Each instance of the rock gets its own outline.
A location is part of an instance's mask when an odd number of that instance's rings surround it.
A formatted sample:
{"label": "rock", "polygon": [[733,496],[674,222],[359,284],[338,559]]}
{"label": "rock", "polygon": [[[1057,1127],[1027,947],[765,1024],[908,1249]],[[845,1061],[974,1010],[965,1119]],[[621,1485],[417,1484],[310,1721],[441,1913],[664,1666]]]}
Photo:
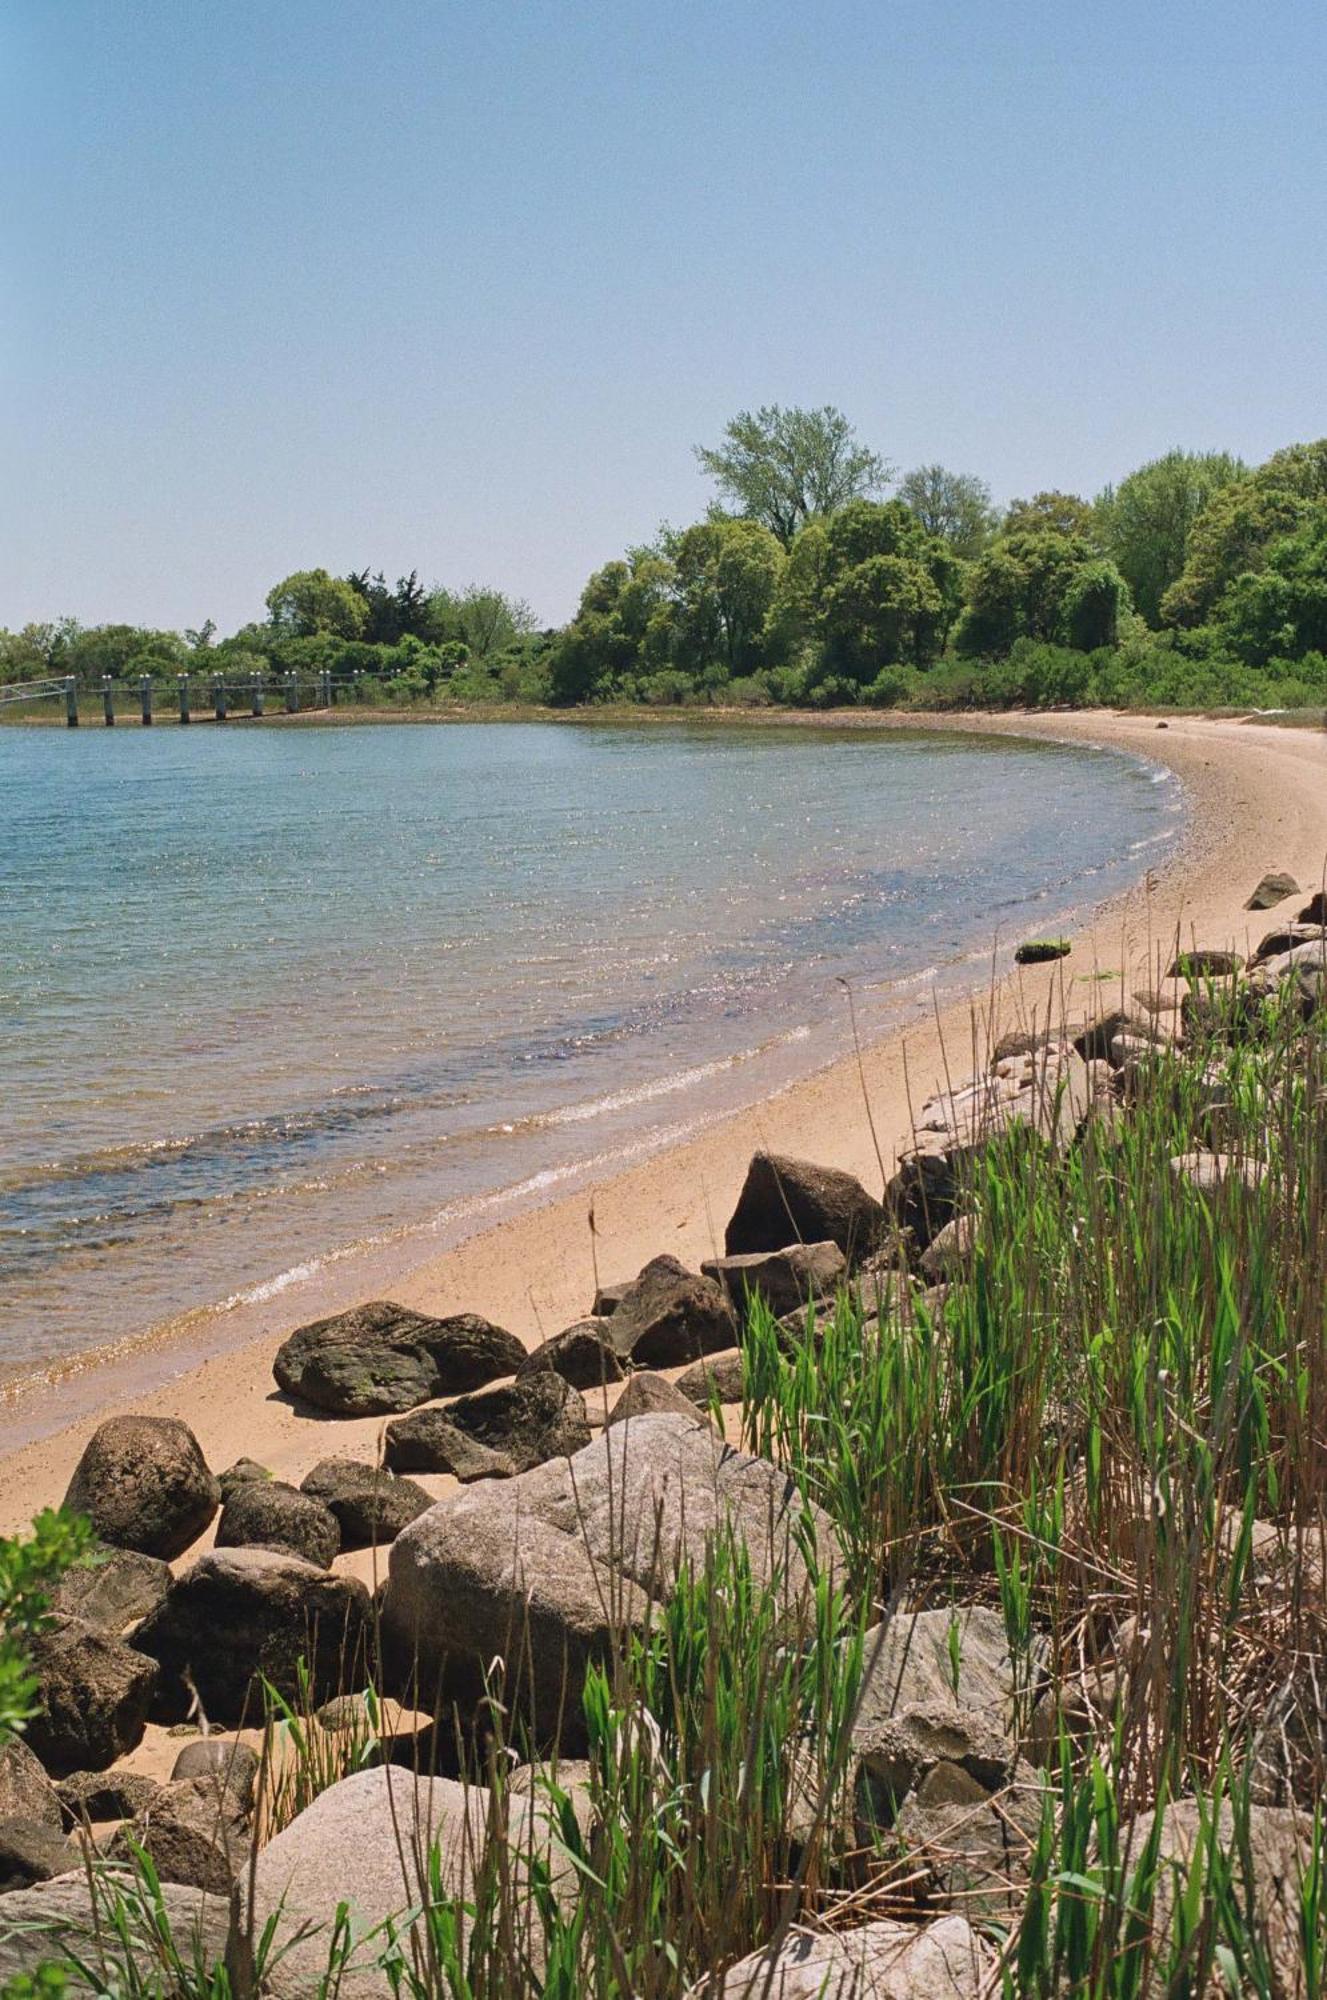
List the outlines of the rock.
{"label": "rock", "polygon": [[977,1237],[977,1221],[972,1214],[964,1214],[955,1217],[934,1237],[920,1258],[920,1271],[930,1284],[963,1276],[971,1264]]}
{"label": "rock", "polygon": [[1298,921],[1304,924],[1327,926],[1327,890],[1319,889],[1313,893],[1307,905],[1298,912]]}
{"label": "rock", "polygon": [[907,1796],[917,1790],[939,1764],[956,1769],[988,1796],[1009,1782],[1015,1759],[1015,1748],[1005,1732],[981,1712],[965,1713],[948,1704],[905,1708],[866,1731],[854,1731],[854,1746],[858,1754],[857,1817],[871,1828],[890,1828]]}
{"label": "rock", "polygon": [[[168,1925],[174,1947],[184,1965],[222,1966],[229,1932],[229,1901],[168,1883],[160,1885],[159,1898],[135,1890],[133,1882],[109,1877],[91,1880],[82,1866],[37,1886],[7,1897],[0,1912],[0,1985],[68,1951],[99,1976],[104,1991],[117,1994],[144,1992],[144,1968],[157,1965],[158,1921]],[[136,1974],[126,1964],[126,1953],[115,1924],[109,1919],[117,1885],[128,1906],[129,1954],[136,1966]],[[211,1990],[200,1980],[198,1990]],[[155,1980],[145,1990],[156,1992]]]}
{"label": "rock", "polygon": [[241,1457],[231,1466],[219,1474],[218,1478],[223,1505],[234,1488],[249,1481],[267,1481],[273,1477],[270,1469],[247,1457]]}
{"label": "rock", "polygon": [[544,1342],[530,1353],[516,1371],[517,1379],[546,1370],[555,1372],[577,1389],[592,1390],[621,1379],[624,1372],[621,1361],[608,1333],[606,1318],[591,1317],[577,1322]]}
{"label": "rock", "polygon": [[836,1242],[829,1241],[815,1244],[794,1244],[774,1252],[744,1253],[704,1262],[701,1274],[717,1282],[743,1319],[751,1299],[762,1298],[775,1318],[805,1307],[811,1300],[829,1297],[847,1280],[847,1261]]}
{"label": "rock", "polygon": [[379,1300],[297,1329],[279,1349],[273,1368],[278,1384],[292,1396],[339,1415],[372,1415],[406,1411],[439,1395],[459,1394],[516,1371],[527,1350],[515,1336],[474,1313],[434,1318]]}
{"label": "rock", "polygon": [[71,1827],[90,1822],[130,1819],[153,1804],[161,1788],[156,1780],[140,1774],[112,1770],[75,1772],[60,1783],[58,1793],[65,1826]]}
{"label": "rock", "polygon": [[595,1319],[611,1317],[634,1280],[629,1279],[597,1287],[590,1314]]}
{"label": "rock", "polygon": [[825,1933],[792,1930],[778,1947],[768,1947],[738,1962],[716,1981],[706,1978],[690,1990],[689,2000],[981,2000],[992,1976],[993,1959],[963,1916],[951,1915],[922,1927],[884,1918],[857,1928]]}
{"label": "rock", "polygon": [[1231,950],[1191,948],[1178,953],[1165,976],[1169,979],[1195,980],[1209,978],[1229,978],[1243,970],[1244,962],[1242,955]]}
{"label": "rock", "polygon": [[259,1755],[251,1746],[232,1737],[212,1735],[185,1745],[177,1756],[171,1772],[172,1781],[218,1781],[230,1790],[246,1811],[252,1806],[260,1765]]}
{"label": "rock", "polygon": [[885,1209],[852,1175],[793,1158],[761,1152],[753,1155],[738,1201],[725,1233],[726,1255],[781,1250],[791,1241],[813,1244],[833,1240],[851,1264],[872,1252],[885,1229]]}
{"label": "rock", "polygon": [[[479,1669],[498,1657],[520,1664],[512,1688],[533,1699],[537,1730],[579,1727],[579,1698],[586,1665],[607,1652],[611,1632],[641,1616],[642,1595],[667,1596],[682,1561],[702,1562],[707,1539],[722,1521],[744,1542],[756,1582],[771,1582],[787,1605],[806,1591],[808,1572],[796,1530],[804,1513],[783,1470],[725,1446],[692,1412],[690,1419],[649,1415],[611,1428],[568,1460],[544,1463],[505,1487],[474,1486],[442,1500],[393,1544],[382,1621],[400,1656],[431,1665],[440,1658],[473,1684]],[[824,1567],[834,1568],[833,1525],[813,1507],[804,1516]]]}
{"label": "rock", "polygon": [[1153,1018],[1144,1010],[1130,1005],[1109,1009],[1099,1014],[1074,1037],[1072,1046],[1076,1054],[1085,1062],[1109,1060],[1111,1043],[1118,1034],[1127,1033],[1135,1034],[1149,1041],[1157,1039]]}
{"label": "rock", "polygon": [[1266,911],[1293,895],[1300,893],[1300,886],[1292,875],[1284,872],[1269,872],[1263,876],[1244,906],[1248,911]]}
{"label": "rock", "polygon": [[289,1700],[300,1694],[299,1663],[308,1658],[315,1701],[352,1687],[362,1679],[362,1654],[369,1611],[369,1594],[357,1580],[329,1573],[292,1555],[261,1548],[227,1548],[207,1552],[174,1582],[167,1599],[138,1632],[135,1644],[162,1666],[164,1719],[178,1719],[189,1702],[183,1677],[190,1676],[209,1721],[227,1726],[261,1722],[264,1702],[255,1677],[263,1675]]}
{"label": "rock", "polygon": [[1054,962],[1068,956],[1071,951],[1071,941],[1063,939],[1045,939],[1041,940],[1028,940],[1019,944],[1015,951],[1015,962],[1020,966]]}
{"label": "rock", "polygon": [[159,1558],[119,1549],[98,1552],[100,1559],[76,1565],[63,1576],[51,1597],[51,1609],[58,1614],[77,1617],[117,1637],[161,1603],[172,1579],[169,1564]]}
{"label": "rock", "polygon": [[1317,1654],[1308,1651],[1262,1709],[1249,1747],[1250,1795],[1256,1803],[1277,1806],[1299,1804],[1312,1811],[1319,1797],[1319,1778],[1327,1753],[1327,1690]]}
{"label": "rock", "polygon": [[[1236,1817],[1228,1800],[1222,1803],[1216,1821],[1216,1839],[1232,1870],[1231,1899],[1244,1920],[1250,1911],[1266,1960],[1267,1984],[1261,1989],[1281,2000],[1303,1993],[1303,1966],[1299,1927],[1302,1882],[1313,1852],[1312,1817],[1290,1809],[1251,1805],[1248,1813],[1247,1868],[1235,1833]],[[1141,1989],[1147,2000],[1162,2000],[1171,1991],[1164,1972],[1173,1929],[1177,1896],[1183,1895],[1200,1833],[1213,1816],[1210,1804],[1201,1809],[1193,1799],[1178,1799],[1165,1809],[1160,1840],[1156,1889],[1151,1912],[1152,1935],[1158,1946],[1149,1977]],[[1119,1849],[1133,1867],[1151,1835],[1155,1814],[1148,1810],[1119,1828]],[[1229,1990],[1216,1971],[1202,1990],[1203,2000],[1217,2000]]]}
{"label": "rock", "polygon": [[1261,1162],[1232,1155],[1196,1151],[1173,1157],[1169,1162],[1170,1173],[1176,1182],[1186,1184],[1201,1192],[1214,1192],[1229,1182],[1239,1181],[1252,1190],[1257,1188],[1266,1177],[1267,1169]]}
{"label": "rock", "polygon": [[168,1560],[181,1556],[209,1525],[219,1505],[219,1488],[189,1427],[175,1419],[123,1415],[103,1422],[91,1437],[76,1467],[62,1504],[69,1510],[87,1515],[99,1537],[109,1544]]}
{"label": "rock", "polygon": [[676,1388],[692,1402],[704,1408],[715,1395],[721,1404],[737,1404],[742,1401],[744,1364],[741,1350],[735,1348],[708,1356],[695,1363],[678,1378]]}
{"label": "rock", "polygon": [[82,1620],[61,1617],[31,1643],[30,1652],[42,1711],[29,1723],[28,1744],[49,1771],[59,1775],[82,1769],[103,1769],[135,1747],[142,1738],[157,1682],[156,1668],[143,1654]]}
{"label": "rock", "polygon": [[[427,1779],[390,1765],[351,1775],[325,1790],[259,1853],[255,1867],[253,1916],[257,1930],[276,1919],[276,1947],[267,1990],[279,2000],[307,2000],[326,1971],[332,1922],[339,1903],[348,1903],[357,1936],[432,1900],[427,1869],[421,1881],[420,1858],[436,1848],[441,1898],[472,1903],[476,1870],[481,1867],[494,1805],[490,1792],[443,1778]],[[547,1873],[551,1893],[565,1909],[574,1902],[577,1876],[557,1838],[553,1816],[542,1800],[518,1794],[507,1796],[505,1829],[517,1932],[513,1947],[539,1962],[542,1929],[532,1896],[523,1897],[532,1856]],[[336,1988],[343,2000],[386,1991],[383,1976],[372,1969],[383,1942],[380,1936],[354,1958]],[[519,1911],[529,1909],[530,1935],[521,1937]]]}
{"label": "rock", "polygon": [[1027,1860],[1040,1817],[1040,1796],[1034,1782],[995,1801],[988,1790],[958,1766],[943,1761],[935,1764],[899,1811],[892,1836],[906,1856],[910,1874],[921,1864],[928,1878],[921,1892],[923,1900],[940,1907],[956,1907],[975,1920],[1008,1923],[1022,1900],[1028,1877]]}
{"label": "rock", "polygon": [[584,1399],[561,1375],[545,1370],[503,1386],[462,1397],[447,1407],[446,1417],[454,1427],[492,1451],[503,1453],[521,1472],[550,1458],[568,1456],[590,1441],[590,1430]]}
{"label": "rock", "polygon": [[519,1470],[514,1460],[504,1452],[493,1450],[456,1427],[446,1409],[428,1408],[398,1419],[387,1426],[384,1453],[387,1466],[396,1473],[418,1472],[450,1474],[463,1483],[482,1478],[510,1478]]}
{"label": "rock", "polygon": [[327,1506],[282,1481],[245,1481],[233,1490],[222,1511],[216,1534],[217,1548],[257,1547],[287,1552],[327,1569],[340,1551],[340,1529]]}
{"label": "rock", "polygon": [[1281,925],[1266,933],[1248,962],[1248,971],[1253,972],[1271,960],[1282,957],[1302,946],[1317,946],[1320,951],[1327,948],[1327,927],[1292,922]]}
{"label": "rock", "polygon": [[689,1363],[706,1353],[733,1346],[737,1336],[736,1316],[721,1288],[710,1279],[689,1272],[672,1257],[661,1256],[648,1263],[628,1290],[606,1327],[618,1356],[641,1367],[656,1368]]}
{"label": "rock", "polygon": [[[68,1868],[71,1857],[62,1834],[43,1821],[8,1817],[0,1819],[0,1895],[22,1890],[59,1875]],[[5,1920],[0,1912],[0,1925]]]}
{"label": "rock", "polygon": [[221,1896],[227,1895],[250,1858],[250,1844],[242,1829],[243,1811],[236,1795],[214,1779],[159,1787],[155,1800],[115,1836],[108,1849],[108,1859],[131,1859],[133,1846],[148,1854],[161,1880],[196,1887]]}
{"label": "rock", "polygon": [[433,1504],[431,1495],[412,1480],[400,1478],[369,1463],[340,1458],[321,1460],[302,1480],[300,1491],[323,1505],[334,1516],[343,1552],[391,1542],[406,1525]]}
{"label": "rock", "polygon": [[45,1824],[58,1830],[62,1822],[59,1797],[40,1761],[21,1737],[10,1736],[0,1740],[0,1819],[20,1819]]}
{"label": "rock", "polygon": [[[867,1633],[864,1644],[864,1669],[856,1720],[851,1734],[854,1745],[870,1743],[890,1720],[903,1711],[950,1709],[1007,1731],[1013,1720],[1015,1675],[1002,1617],[985,1607],[958,1607],[899,1613]],[[951,1633],[956,1627],[959,1659],[957,1685],[954,1680]]]}
{"label": "rock", "polygon": [[702,1411],[676,1385],[659,1375],[646,1370],[632,1375],[606,1420],[609,1426],[651,1415],[672,1414],[694,1424],[707,1422]]}

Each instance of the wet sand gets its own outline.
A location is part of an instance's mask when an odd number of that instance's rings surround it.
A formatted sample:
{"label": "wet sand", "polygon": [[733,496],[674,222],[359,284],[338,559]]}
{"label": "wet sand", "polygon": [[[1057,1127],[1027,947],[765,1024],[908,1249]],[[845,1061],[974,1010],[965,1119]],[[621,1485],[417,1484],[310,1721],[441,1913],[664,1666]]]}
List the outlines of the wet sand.
{"label": "wet sand", "polygon": [[[993,977],[978,997],[921,1014],[912,1027],[806,1079],[595,1185],[518,1213],[393,1277],[391,1293],[406,1304],[437,1313],[474,1309],[509,1327],[531,1346],[588,1310],[597,1280],[630,1276],[651,1256],[668,1250],[693,1266],[718,1249],[751,1152],[764,1147],[847,1168],[876,1191],[910,1135],[911,1113],[947,1074],[956,1079],[974,1069],[992,1017],[1003,1027],[1032,1015],[1087,1014],[1128,984],[1155,984],[1177,941],[1245,950],[1299,902],[1267,915],[1245,913],[1243,903],[1267,869],[1290,869],[1307,891],[1322,884],[1327,863],[1327,733],[1252,722],[1176,719],[1163,729],[1146,717],[1069,715],[899,719],[899,725],[967,729],[1119,747],[1172,768],[1186,786],[1186,832],[1161,869],[1104,907],[1073,938],[1073,955],[1058,964]],[[69,1423],[37,1441],[0,1454],[0,1532],[12,1532],[61,1495],[96,1418],[125,1408],[186,1419],[216,1470],[247,1454],[296,1482],[321,1456],[375,1454],[384,1419],[336,1420],[297,1411],[275,1392],[270,1365],[279,1340],[318,1310],[305,1293],[297,1301],[277,1295],[255,1309],[252,1339],[186,1368],[163,1386],[124,1401],[123,1371],[88,1369],[44,1394],[67,1403]],[[361,1297],[373,1295],[373,1269],[366,1263]]]}

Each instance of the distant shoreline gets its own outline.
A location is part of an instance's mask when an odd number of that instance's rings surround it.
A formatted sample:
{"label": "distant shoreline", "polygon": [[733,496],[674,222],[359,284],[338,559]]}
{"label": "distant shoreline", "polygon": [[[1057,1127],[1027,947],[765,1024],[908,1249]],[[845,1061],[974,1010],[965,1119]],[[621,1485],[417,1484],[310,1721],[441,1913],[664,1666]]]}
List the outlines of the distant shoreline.
{"label": "distant shoreline", "polygon": [[[597,1279],[617,1280],[665,1249],[694,1266],[718,1245],[751,1152],[764,1146],[846,1168],[878,1187],[877,1135],[887,1170],[919,1105],[946,1073],[966,1074],[987,1020],[1046,1015],[1060,993],[1077,1012],[1099,1004],[1111,974],[1144,982],[1180,937],[1211,946],[1260,938],[1268,920],[1243,914],[1243,901],[1266,868],[1289,867],[1307,888],[1319,884],[1327,857],[1327,735],[1226,721],[1172,719],[1164,732],[1144,718],[1059,713],[1039,716],[850,716],[849,726],[893,730],[921,727],[1067,742],[1125,751],[1169,766],[1185,784],[1190,815],[1175,853],[1073,933],[1073,956],[1056,966],[1005,975],[993,969],[982,994],[933,1009],[924,994],[910,1025],[844,1060],[593,1183],[519,1210],[438,1255],[371,1272],[348,1259],[333,1273],[337,1299],[320,1298],[317,1288],[270,1297],[250,1308],[242,1343],[200,1360],[196,1348],[172,1380],[150,1387],[92,1363],[61,1392],[67,1425],[0,1460],[0,1533],[20,1525],[39,1505],[58,1499],[93,1421],[116,1406],[184,1417],[197,1432],[210,1463],[223,1466],[243,1452],[296,1479],[330,1447],[374,1454],[379,1421],[337,1423],[334,1433],[272,1395],[271,1354],[290,1326],[374,1292],[435,1313],[469,1308],[486,1313],[532,1344],[587,1311]],[[819,727],[839,721],[816,713],[803,719]]]}

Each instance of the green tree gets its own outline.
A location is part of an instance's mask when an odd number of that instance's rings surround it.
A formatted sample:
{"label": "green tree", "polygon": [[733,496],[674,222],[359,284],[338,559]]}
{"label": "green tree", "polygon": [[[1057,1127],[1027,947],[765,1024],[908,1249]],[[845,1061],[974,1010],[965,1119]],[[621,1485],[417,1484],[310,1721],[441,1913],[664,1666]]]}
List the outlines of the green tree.
{"label": "green tree", "polygon": [[1127,584],[1115,564],[1104,558],[1080,563],[1075,568],[1065,588],[1061,618],[1061,636],[1070,648],[1085,653],[1115,646],[1118,642],[1121,618],[1129,607],[1130,595]]}
{"label": "green tree", "polygon": [[1090,503],[1078,496],[1054,490],[1038,492],[1029,500],[1015,500],[1007,507],[1001,530],[1008,537],[1030,533],[1049,532],[1090,541],[1095,538],[1096,527],[1094,510]]}
{"label": "green tree", "polygon": [[1100,539],[1130,588],[1136,609],[1153,627],[1160,622],[1162,598],[1183,572],[1192,526],[1216,493],[1247,472],[1241,461],[1225,452],[1195,453],[1175,450],[1140,467],[1098,499],[1096,512]]}
{"label": "green tree", "polygon": [[1183,571],[1164,595],[1160,613],[1165,623],[1183,627],[1200,626],[1212,614],[1223,594],[1242,574],[1260,572],[1270,547],[1296,531],[1314,508],[1327,502],[1327,440],[1284,447],[1251,473],[1218,490],[1195,521],[1189,539]]}
{"label": "green tree", "polygon": [[1313,507],[1296,533],[1270,546],[1263,569],[1239,575],[1221,598],[1213,622],[1229,650],[1248,665],[1263,667],[1275,659],[1298,660],[1308,653],[1327,653],[1327,505]]}
{"label": "green tree", "polygon": [[970,655],[1005,657],[1019,638],[1091,649],[1114,643],[1121,613],[1128,605],[1127,587],[1114,566],[1083,538],[1043,527],[1001,536],[969,573],[966,606],[956,637],[958,651]]}
{"label": "green tree", "polygon": [[369,622],[369,606],[352,582],[332,577],[324,568],[293,573],[272,588],[265,600],[274,629],[297,637],[325,634],[354,639],[363,635]]}
{"label": "green tree", "polygon": [[936,463],[916,467],[899,482],[898,493],[928,533],[946,542],[959,557],[969,561],[979,556],[990,541],[999,522],[987,484],[976,476],[952,472]]}
{"label": "green tree", "polygon": [[727,677],[748,673],[761,664],[766,623],[788,558],[776,535],[753,519],[718,517],[696,525],[669,539],[676,594],[675,630],[680,664],[703,676],[706,669],[720,663]]}
{"label": "green tree", "polygon": [[874,555],[846,570],[829,592],[825,615],[827,666],[863,684],[873,681],[882,668],[902,662],[921,664],[934,658],[939,650],[945,610],[941,594],[923,563],[905,555]]}
{"label": "green tree", "polygon": [[887,486],[892,470],[880,456],[860,444],[846,417],[833,406],[810,410],[773,405],[739,413],[726,425],[723,443],[716,448],[696,447],[696,457],[736,510],[766,526],[786,548],[809,519],[831,515],[852,498],[867,496]]}

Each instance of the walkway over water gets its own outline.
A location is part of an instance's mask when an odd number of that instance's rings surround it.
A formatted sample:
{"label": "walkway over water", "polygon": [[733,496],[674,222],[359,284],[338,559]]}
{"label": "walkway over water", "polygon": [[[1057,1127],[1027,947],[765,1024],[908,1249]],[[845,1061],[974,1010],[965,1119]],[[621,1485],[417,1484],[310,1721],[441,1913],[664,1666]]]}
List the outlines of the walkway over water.
{"label": "walkway over water", "polygon": [[96,686],[80,685],[74,677],[57,677],[0,685],[0,708],[37,707],[44,703],[63,704],[67,727],[80,726],[80,702],[99,705],[104,726],[114,726],[118,717],[136,717],[142,725],[151,725],[160,713],[186,724],[207,715],[222,723],[234,712],[262,718],[270,699],[288,714],[331,709],[344,702],[356,703],[367,697],[362,674],[338,675],[325,671],[303,676],[294,673],[274,677],[258,674],[228,679],[220,674],[177,675],[174,684],[145,675],[126,681],[104,676]]}

